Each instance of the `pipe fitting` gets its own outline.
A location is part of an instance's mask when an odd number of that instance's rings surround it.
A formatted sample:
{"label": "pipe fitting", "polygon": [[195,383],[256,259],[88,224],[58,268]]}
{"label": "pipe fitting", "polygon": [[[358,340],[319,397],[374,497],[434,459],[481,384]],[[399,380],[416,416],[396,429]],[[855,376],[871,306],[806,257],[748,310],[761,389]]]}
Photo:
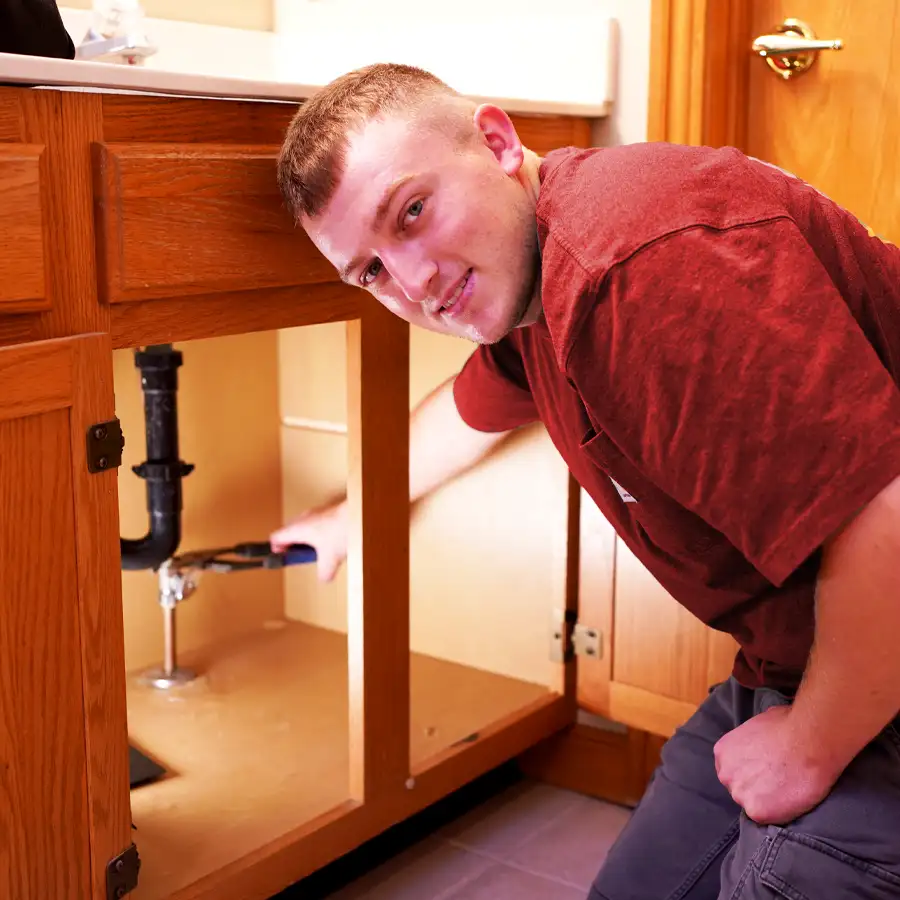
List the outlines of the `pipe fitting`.
{"label": "pipe fitting", "polygon": [[135,351],[135,365],[141,372],[141,384],[144,396],[145,427],[147,461],[133,467],[133,472],[147,482],[148,533],[138,540],[121,538],[122,568],[127,570],[156,569],[176,552],[181,540],[182,481],[195,467],[180,460],[177,411],[178,369],[182,364],[182,354],[166,344],[147,347],[144,351]]}

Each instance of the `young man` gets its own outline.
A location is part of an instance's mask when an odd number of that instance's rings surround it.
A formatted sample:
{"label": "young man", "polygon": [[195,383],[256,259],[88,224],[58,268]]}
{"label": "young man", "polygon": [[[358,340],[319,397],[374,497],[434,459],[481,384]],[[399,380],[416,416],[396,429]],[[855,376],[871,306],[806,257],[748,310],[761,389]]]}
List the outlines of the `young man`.
{"label": "young man", "polygon": [[[281,189],[298,222],[344,278],[414,325],[472,339],[478,345],[461,372],[425,401],[412,417],[410,489],[413,501],[474,463],[515,427],[540,419],[571,470],[627,544],[672,595],[707,624],[733,634],[741,648],[732,674],[665,746],[661,768],[596,878],[594,900],[900,898],[900,661],[900,251],[870,234],[859,221],[800,180],[735,151],[654,144],[554,152],[542,159],[521,145],[510,119],[497,107],[471,103],[425,72],[404,66],[378,65],[341,77],[300,108],[286,136],[278,170]],[[310,513],[271,536],[276,547],[294,541],[316,544],[323,578],[331,578],[347,552],[342,504]]]}

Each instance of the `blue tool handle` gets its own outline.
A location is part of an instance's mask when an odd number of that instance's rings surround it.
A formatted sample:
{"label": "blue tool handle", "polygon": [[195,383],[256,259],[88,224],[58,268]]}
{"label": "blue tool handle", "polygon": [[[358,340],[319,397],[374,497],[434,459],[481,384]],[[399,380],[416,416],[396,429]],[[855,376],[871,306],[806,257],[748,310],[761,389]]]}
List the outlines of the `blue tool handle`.
{"label": "blue tool handle", "polygon": [[316,562],[317,556],[315,548],[310,545],[304,544],[291,544],[282,554],[284,561],[284,565],[295,565]]}

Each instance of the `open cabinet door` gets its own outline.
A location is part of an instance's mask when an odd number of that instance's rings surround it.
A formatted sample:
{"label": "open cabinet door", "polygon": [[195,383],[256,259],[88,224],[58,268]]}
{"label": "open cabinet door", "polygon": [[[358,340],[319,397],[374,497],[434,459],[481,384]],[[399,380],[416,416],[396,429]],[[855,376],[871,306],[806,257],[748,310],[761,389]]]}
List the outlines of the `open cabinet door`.
{"label": "open cabinet door", "polygon": [[88,467],[90,429],[114,418],[111,352],[107,336],[93,335],[0,348],[0,514],[5,524],[0,542],[0,891],[0,897],[22,900],[107,897],[107,864],[131,845],[115,452],[100,449],[108,458],[96,475]]}
{"label": "open cabinet door", "polygon": [[707,696],[709,686],[729,676],[738,645],[730,636],[708,628],[672,598],[618,537],[591,499],[585,495],[582,502],[580,545],[579,622],[602,635],[599,656],[579,658],[578,699],[581,708],[637,729],[668,738]]}
{"label": "open cabinet door", "polygon": [[[733,146],[797,175],[841,203],[886,240],[900,243],[900,121],[896,114],[896,86],[900,80],[900,56],[895,24],[900,18],[900,0],[880,0],[852,6],[832,0],[653,0],[649,139],[694,145]],[[708,628],[676,603],[623,544],[588,499],[582,507],[580,621],[605,636],[601,657],[579,661],[578,692],[580,706],[633,727],[669,737],[706,696],[708,686],[729,675],[736,648],[733,638]],[[772,56],[772,65],[752,48],[774,34],[800,42],[800,50]],[[803,59],[802,42],[813,39],[842,42],[842,49],[823,49]]]}

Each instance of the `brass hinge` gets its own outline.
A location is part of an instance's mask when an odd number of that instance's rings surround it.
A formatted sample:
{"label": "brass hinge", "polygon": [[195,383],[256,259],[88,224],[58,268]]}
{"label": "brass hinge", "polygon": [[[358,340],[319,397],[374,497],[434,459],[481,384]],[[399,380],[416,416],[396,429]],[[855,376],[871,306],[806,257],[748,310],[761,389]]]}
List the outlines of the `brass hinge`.
{"label": "brass hinge", "polygon": [[138,879],[141,862],[136,846],[132,843],[130,847],[109,862],[107,869],[107,900],[120,900],[127,894],[135,890],[138,884]]}
{"label": "brass hinge", "polygon": [[124,447],[124,437],[118,417],[108,421],[94,424],[90,426],[87,432],[87,458],[88,468],[91,473],[97,473],[120,467],[122,462],[122,454]]}
{"label": "brass hinge", "polygon": [[578,623],[575,617],[575,612],[556,609],[553,613],[551,626],[550,659],[554,662],[561,663],[569,660],[573,656],[583,656],[593,659],[600,659],[602,655],[602,634],[598,629]]}

